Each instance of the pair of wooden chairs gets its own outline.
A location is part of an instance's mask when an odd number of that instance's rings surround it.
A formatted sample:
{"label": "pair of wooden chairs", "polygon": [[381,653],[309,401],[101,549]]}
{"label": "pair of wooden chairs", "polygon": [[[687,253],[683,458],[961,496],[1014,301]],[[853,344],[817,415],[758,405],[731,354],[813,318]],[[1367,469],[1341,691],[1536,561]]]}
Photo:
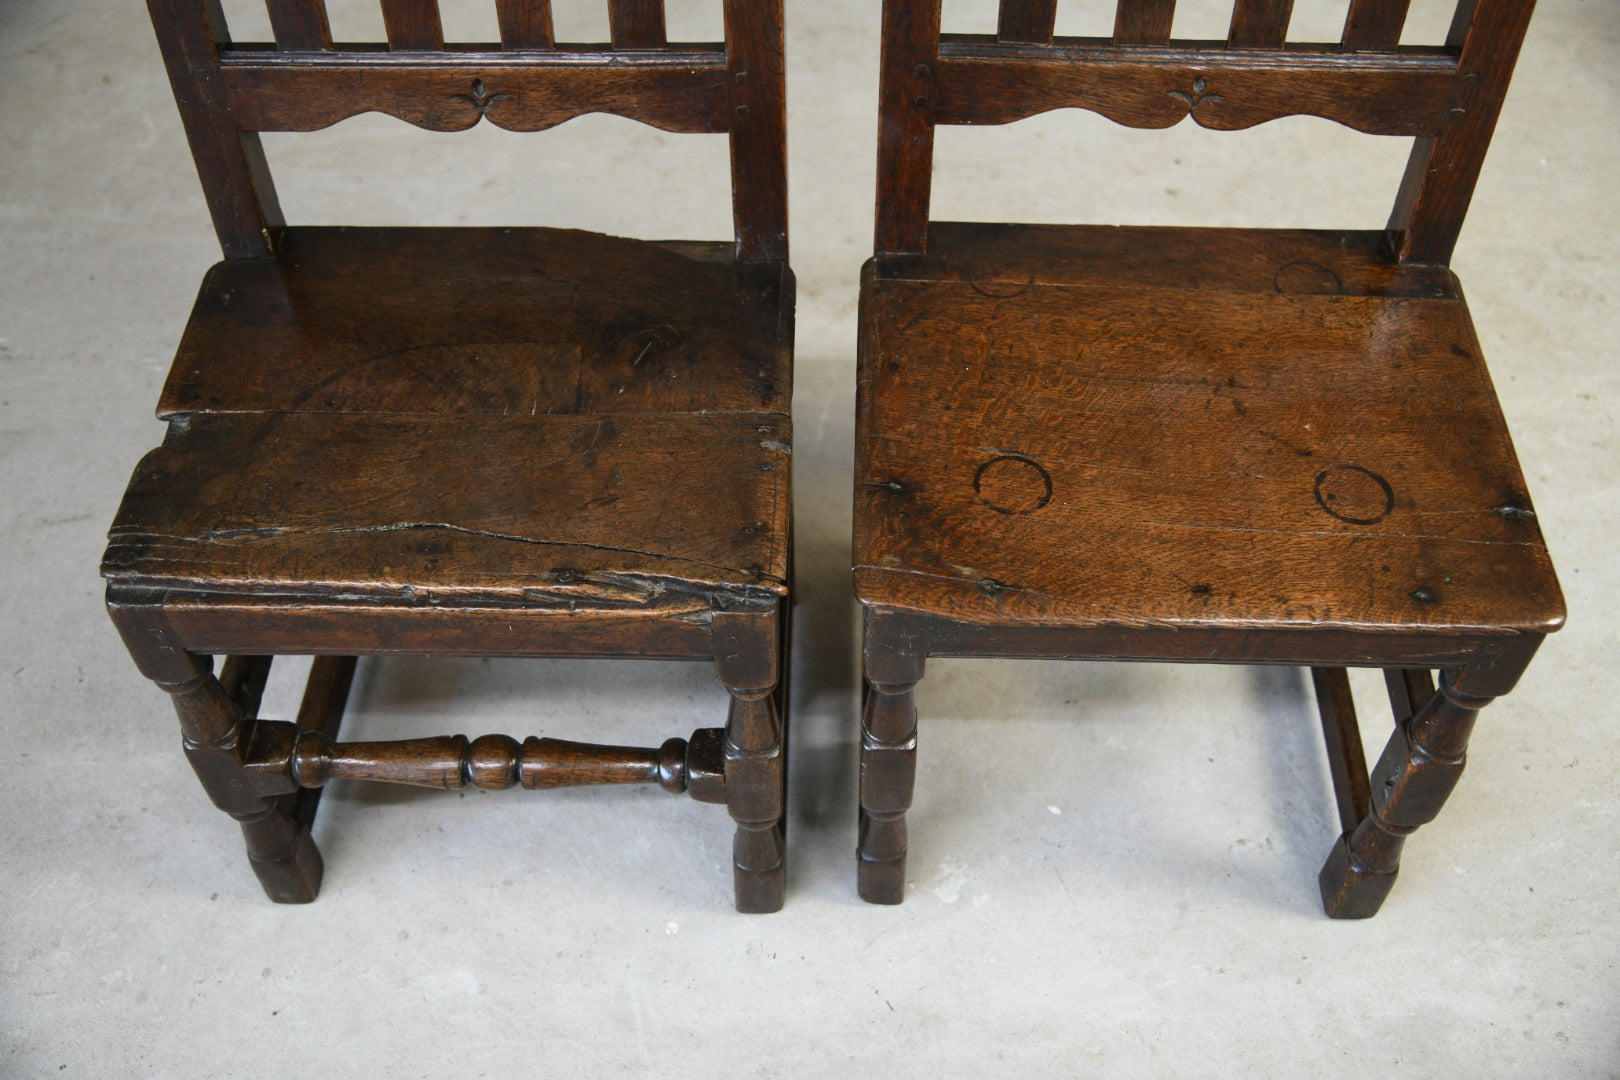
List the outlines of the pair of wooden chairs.
{"label": "pair of wooden chairs", "polygon": [[[334,777],[487,788],[646,781],[727,806],[736,822],[737,907],[760,912],[781,906],[790,539],[788,462],[793,280],[787,266],[781,0],[724,0],[724,45],[668,45],[658,0],[610,0],[611,45],[556,46],[546,0],[498,0],[501,45],[444,47],[433,0],[383,0],[387,46],[333,46],[320,0],[270,0],[274,45],[231,45],[209,0],[148,0],[227,256],[206,278],[160,405],[170,437],[139,466],[113,528],[105,565],[110,610],[141,669],[174,697],[190,758],[213,800],[242,823],[252,862],[273,899],[311,900],[321,869],[308,829],[321,786]],[[996,36],[943,35],[939,0],[884,0],[876,251],[861,284],[854,565],[865,620],[858,882],[868,901],[901,900],[918,729],[913,694],[928,656],[1011,656],[1289,664],[1312,667],[1344,829],[1320,876],[1329,915],[1370,916],[1389,892],[1405,835],[1434,816],[1459,776],[1474,715],[1513,684],[1563,614],[1561,598],[1456,279],[1446,268],[1531,10],[1528,0],[1463,0],[1444,46],[1398,46],[1407,0],[1351,0],[1340,44],[1287,44],[1290,0],[1238,0],[1227,43],[1171,41],[1172,0],[1121,0],[1111,40],[1054,38],[1056,0],[1002,0]],[[734,245],[638,242],[561,230],[303,229],[281,224],[255,133],[313,129],[370,109],[443,131],[480,122],[533,131],[593,110],[731,138]],[[1130,126],[1238,128],[1301,113],[1416,142],[1388,228],[1361,232],[974,225],[929,221],[934,127],[1002,123],[1061,107],[1088,108]],[[647,750],[492,736],[359,744],[334,741],[356,654],[662,657],[712,661],[732,700],[727,725]],[[1344,671],[1349,665],[1384,669],[1398,728],[1369,779]],[[256,717],[270,655],[318,655],[296,723]]]}

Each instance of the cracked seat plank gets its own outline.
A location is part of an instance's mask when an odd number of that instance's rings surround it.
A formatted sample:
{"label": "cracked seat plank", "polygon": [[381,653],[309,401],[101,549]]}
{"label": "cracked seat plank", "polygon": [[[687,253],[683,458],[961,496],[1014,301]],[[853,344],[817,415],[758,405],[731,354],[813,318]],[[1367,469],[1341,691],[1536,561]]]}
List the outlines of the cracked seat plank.
{"label": "cracked seat plank", "polygon": [[111,531],[103,571],[111,582],[130,586],[333,602],[637,608],[728,591],[785,596],[793,277],[781,263],[739,264],[727,243],[639,241],[559,229],[392,229],[296,228],[285,231],[274,258],[226,260],[207,274],[157,411],[172,422],[168,439],[139,465]]}
{"label": "cracked seat plank", "polygon": [[1449,270],[1397,267],[1381,252],[1378,234],[935,225],[927,253],[873,266],[863,287],[855,532],[856,591],[863,603],[974,622],[1092,625],[1369,628],[1390,626],[1549,632],[1563,621],[1563,603],[1465,305]]}
{"label": "cracked seat plank", "polygon": [[137,586],[331,600],[386,600],[437,605],[501,603],[619,608],[644,606],[708,590],[786,595],[789,420],[776,414],[560,416],[362,416],[316,413],[199,415],[139,464],[111,530],[103,570],[110,581]]}

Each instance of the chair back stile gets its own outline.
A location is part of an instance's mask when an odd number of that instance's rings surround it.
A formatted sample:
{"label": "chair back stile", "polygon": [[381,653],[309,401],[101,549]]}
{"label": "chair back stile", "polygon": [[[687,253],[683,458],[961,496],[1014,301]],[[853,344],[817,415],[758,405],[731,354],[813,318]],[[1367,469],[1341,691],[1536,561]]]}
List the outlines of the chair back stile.
{"label": "chair back stile", "polygon": [[724,4],[724,44],[669,43],[662,0],[608,0],[611,42],[562,45],[555,42],[549,0],[494,0],[502,41],[492,45],[445,44],[437,0],[381,0],[386,42],[334,44],[323,0],[267,0],[274,42],[233,43],[217,0],[147,0],[218,237],[227,259],[270,256],[285,223],[259,138],[261,131],[315,131],[364,112],[384,112],[431,131],[459,131],[486,120],[512,131],[540,131],[592,111],[612,113],[675,133],[725,133],[730,141],[734,235],[738,258],[749,263],[787,261],[785,113],[781,0],[717,0]]}
{"label": "chair back stile", "polygon": [[1135,128],[1168,128],[1187,118],[1208,129],[1236,130],[1291,115],[1315,115],[1370,134],[1413,138],[1413,150],[1387,226],[1394,254],[1402,263],[1446,265],[1449,261],[1473,193],[1535,0],[1460,0],[1445,44],[1431,47],[1398,45],[1410,0],[1350,0],[1340,42],[1306,45],[1286,41],[1293,0],[1236,0],[1226,42],[1171,40],[1174,0],[1119,0],[1112,38],[1054,37],[1057,0],[1001,0],[995,36],[941,33],[941,0],[884,0],[875,250],[881,255],[925,252],[935,126],[1003,124],[1062,107],[1083,108]]}

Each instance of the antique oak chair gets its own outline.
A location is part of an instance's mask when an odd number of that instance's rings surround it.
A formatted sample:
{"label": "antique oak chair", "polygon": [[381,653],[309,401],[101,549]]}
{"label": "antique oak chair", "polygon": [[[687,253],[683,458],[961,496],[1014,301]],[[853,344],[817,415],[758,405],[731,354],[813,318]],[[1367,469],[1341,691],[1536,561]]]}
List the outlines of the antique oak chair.
{"label": "antique oak chair", "polygon": [[[649,783],[727,807],[735,822],[735,890],[740,911],[775,911],[783,901],[784,718],[789,566],[789,461],[793,280],[787,261],[781,0],[723,0],[724,44],[668,44],[662,0],[609,0],[611,44],[557,45],[547,0],[496,0],[500,44],[445,45],[436,0],[381,0],[387,43],[333,44],[322,0],[269,0],[274,43],[231,43],[215,0],[148,0],[225,259],[207,273],[157,410],[169,434],[138,466],[112,527],[103,568],[109,609],[139,669],[173,698],[190,761],[212,801],[241,823],[253,869],[274,901],[312,901],[323,867],[309,830],[322,784],[341,777],[449,788]],[[540,131],[590,111],[611,113],[672,131],[729,135],[735,242],[645,242],[554,228],[305,228],[283,225],[257,132],[316,130],[371,110],[435,131],[467,130],[484,120],[514,131]],[[494,735],[351,743],[334,741],[358,654],[652,658],[712,661],[730,702],[727,724],[646,749]],[[258,719],[257,707],[273,653],[316,655],[297,722]]]}
{"label": "antique oak chair", "polygon": [[[1312,669],[1344,831],[1319,874],[1324,907],[1335,918],[1374,915],[1393,884],[1404,837],[1434,817],[1458,779],[1477,710],[1514,686],[1544,636],[1563,623],[1563,602],[1457,280],[1447,267],[1532,8],[1530,0],[1461,0],[1444,47],[1398,46],[1408,0],[1352,0],[1339,44],[1285,45],[1291,0],[1237,0],[1227,42],[1171,41],[1172,0],[1119,0],[1113,39],[1053,39],[1055,0],[1002,0],[996,36],[941,35],[939,0],[884,2],[876,246],[862,283],[854,537],[855,587],[865,612],[859,889],[869,902],[901,901],[918,728],[912,694],[929,656],[1032,657],[1308,665]],[[1383,231],[1071,227],[930,222],[929,201],[935,124],[1001,124],[1063,106],[1088,109],[1135,128],[1167,128],[1188,117],[1207,129],[1240,129],[1291,114],[1313,114],[1371,134],[1416,139],[1391,219]],[[1368,780],[1345,667],[1383,668],[1398,727]]]}

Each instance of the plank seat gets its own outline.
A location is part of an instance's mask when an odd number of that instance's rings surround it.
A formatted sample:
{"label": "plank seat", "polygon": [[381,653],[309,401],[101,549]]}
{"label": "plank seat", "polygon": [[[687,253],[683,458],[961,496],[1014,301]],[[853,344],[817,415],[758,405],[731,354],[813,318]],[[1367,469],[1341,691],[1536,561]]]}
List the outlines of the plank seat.
{"label": "plank seat", "polygon": [[[856,594],[864,604],[973,621],[1087,625],[1356,628],[1550,632],[1563,621],[1562,599],[1461,292],[1449,269],[1396,264],[1381,233],[934,224],[926,257],[873,263],[863,284],[855,558]],[[1433,424],[1435,401],[1446,401],[1448,425]]]}

